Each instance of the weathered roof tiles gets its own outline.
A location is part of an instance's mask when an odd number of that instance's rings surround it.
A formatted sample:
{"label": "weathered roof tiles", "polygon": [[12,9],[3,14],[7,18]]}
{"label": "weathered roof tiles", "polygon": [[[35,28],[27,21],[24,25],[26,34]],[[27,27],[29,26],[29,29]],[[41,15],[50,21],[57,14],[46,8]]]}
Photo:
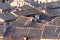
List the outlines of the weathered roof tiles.
{"label": "weathered roof tiles", "polygon": [[53,25],[60,26],[60,17],[55,17],[57,18],[51,19],[53,20],[48,23],[51,25]]}
{"label": "weathered roof tiles", "polygon": [[6,21],[13,20],[17,18],[18,17],[12,14],[13,13],[6,12],[1,14],[0,13],[0,18],[4,19]]}
{"label": "weathered roof tiles", "polygon": [[20,11],[13,12],[16,14],[20,16],[21,15],[30,15],[35,14],[39,14],[39,11],[37,9],[33,8],[28,5],[23,5],[25,6],[22,6]]}

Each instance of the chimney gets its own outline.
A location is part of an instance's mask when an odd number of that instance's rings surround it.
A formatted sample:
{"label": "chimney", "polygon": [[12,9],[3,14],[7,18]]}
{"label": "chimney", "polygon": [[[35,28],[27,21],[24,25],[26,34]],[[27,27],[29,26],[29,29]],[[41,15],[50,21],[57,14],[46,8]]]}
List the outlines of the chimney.
{"label": "chimney", "polygon": [[3,36],[0,36],[0,38],[3,38]]}
{"label": "chimney", "polygon": [[0,24],[4,23],[6,21],[4,19],[0,18]]}
{"label": "chimney", "polygon": [[2,11],[4,10],[0,9],[0,13],[4,12]]}

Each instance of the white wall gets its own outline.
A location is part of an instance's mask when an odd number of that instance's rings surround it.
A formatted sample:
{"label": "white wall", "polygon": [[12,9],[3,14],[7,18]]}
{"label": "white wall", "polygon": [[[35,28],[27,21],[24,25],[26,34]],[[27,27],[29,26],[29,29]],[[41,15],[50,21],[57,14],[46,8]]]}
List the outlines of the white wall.
{"label": "white wall", "polygon": [[9,5],[14,6],[20,6],[24,5],[24,0],[15,0]]}

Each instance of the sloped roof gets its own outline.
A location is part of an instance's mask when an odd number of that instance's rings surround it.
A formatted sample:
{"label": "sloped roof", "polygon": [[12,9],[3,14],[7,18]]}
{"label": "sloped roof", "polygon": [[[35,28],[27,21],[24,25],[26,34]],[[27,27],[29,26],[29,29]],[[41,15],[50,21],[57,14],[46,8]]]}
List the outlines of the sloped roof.
{"label": "sloped roof", "polygon": [[31,22],[28,26],[28,27],[37,28],[41,28],[45,25],[44,24],[35,22]]}
{"label": "sloped roof", "polygon": [[10,33],[11,34],[14,40],[15,39],[16,40],[21,39],[25,36],[26,32],[26,28],[20,27],[12,27],[8,28],[7,32],[5,34],[4,38],[7,38],[5,39],[9,38]]}
{"label": "sloped roof", "polygon": [[7,12],[5,13],[0,14],[0,18],[4,19],[5,21],[12,20],[16,19],[17,17],[11,13]]}
{"label": "sloped roof", "polygon": [[60,1],[55,1],[57,2],[50,2],[46,3],[46,7],[51,8],[53,8],[60,7]]}
{"label": "sloped roof", "polygon": [[56,25],[60,26],[60,17],[55,17],[57,18],[51,19],[53,20],[48,23],[52,25]]}
{"label": "sloped roof", "polygon": [[31,30],[27,30],[30,32],[26,32],[29,34],[27,35],[29,39],[30,37],[31,39],[34,38],[38,39],[41,38],[42,30],[39,29],[41,28],[28,28]]}
{"label": "sloped roof", "polygon": [[60,21],[60,17],[55,17],[57,18],[52,19],[52,21],[50,21],[48,25],[46,27],[44,31],[42,39],[43,38],[60,38],[59,31],[60,33],[60,23],[59,19]]}
{"label": "sloped roof", "polygon": [[[30,27],[29,26],[27,28],[22,27],[21,26],[19,27],[17,26],[17,27],[10,27],[10,28],[8,28],[7,33],[5,37],[8,37],[9,36],[9,34],[12,34],[13,38],[20,39],[21,38],[24,37],[25,34],[25,32],[27,37],[31,39],[35,39],[35,38],[40,39],[40,38],[60,38],[60,37],[58,37],[58,35],[60,31],[60,27],[57,27],[57,30],[56,30],[56,27],[53,27],[53,26],[47,26],[44,28],[44,26],[42,26],[42,24],[40,23],[40,26],[38,22],[36,25],[35,24],[34,25],[33,24]],[[43,28],[44,28],[44,31],[43,31]],[[35,28],[34,26],[36,26]],[[42,32],[44,33],[42,34]],[[26,31],[26,30],[28,30]],[[39,27],[38,27],[39,26]],[[42,28],[42,29],[41,28]],[[17,35],[16,34],[17,34]]]}
{"label": "sloped roof", "polygon": [[20,26],[24,27],[31,23],[33,21],[31,20],[35,18],[28,17],[25,17],[21,18],[11,26],[16,27],[20,27]]}
{"label": "sloped roof", "polygon": [[[4,37],[8,38],[10,33],[11,34],[12,34],[13,39],[19,39],[24,38],[25,34],[28,38],[40,38],[41,36],[42,30],[39,29],[41,28],[33,28],[27,27],[29,28],[17,27],[10,27],[7,31]],[[30,29],[30,30],[29,31],[29,29]],[[27,30],[27,31],[26,32],[26,30]]]}
{"label": "sloped roof", "polygon": [[[17,11],[13,13],[16,13],[18,15],[30,15],[35,14],[39,14],[39,11],[37,9],[33,8],[28,5],[25,5],[21,7],[21,11]],[[41,11],[41,10],[40,9],[40,11]]]}
{"label": "sloped roof", "polygon": [[47,9],[48,14],[51,16],[60,16],[60,9]]}
{"label": "sloped roof", "polygon": [[48,14],[50,14],[50,16],[60,16],[60,1],[55,1],[57,2],[51,2],[46,4]]}
{"label": "sloped roof", "polygon": [[47,26],[44,31],[42,39],[43,38],[54,39],[58,38],[58,33],[56,31],[56,27],[51,26]]}
{"label": "sloped roof", "polygon": [[0,8],[4,9],[2,10],[10,9],[11,8],[10,4],[6,3],[1,3],[0,1]]}

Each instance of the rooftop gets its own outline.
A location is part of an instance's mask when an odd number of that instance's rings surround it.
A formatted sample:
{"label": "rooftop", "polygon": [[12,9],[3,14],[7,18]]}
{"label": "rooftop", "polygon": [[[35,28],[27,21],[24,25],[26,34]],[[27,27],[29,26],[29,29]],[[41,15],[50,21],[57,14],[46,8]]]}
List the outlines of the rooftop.
{"label": "rooftop", "polygon": [[0,18],[4,19],[6,21],[13,20],[17,18],[16,16],[9,12],[5,12],[5,13],[0,14]]}
{"label": "rooftop", "polygon": [[15,12],[14,13],[20,16],[21,15],[27,15],[38,14],[40,13],[37,9],[33,8],[32,7],[28,5],[25,5],[19,8],[21,8],[20,12],[19,10]]}

